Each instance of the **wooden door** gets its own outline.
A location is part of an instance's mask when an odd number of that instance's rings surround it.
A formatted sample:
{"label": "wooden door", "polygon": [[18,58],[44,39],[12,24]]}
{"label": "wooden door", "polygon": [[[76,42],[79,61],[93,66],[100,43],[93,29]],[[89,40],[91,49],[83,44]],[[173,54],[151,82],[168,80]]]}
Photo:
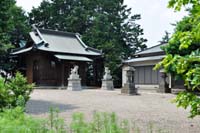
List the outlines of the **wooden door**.
{"label": "wooden door", "polygon": [[36,59],[33,63],[33,84],[34,82],[37,86],[38,85],[40,80],[39,71],[40,73],[39,66],[39,61],[37,60]]}

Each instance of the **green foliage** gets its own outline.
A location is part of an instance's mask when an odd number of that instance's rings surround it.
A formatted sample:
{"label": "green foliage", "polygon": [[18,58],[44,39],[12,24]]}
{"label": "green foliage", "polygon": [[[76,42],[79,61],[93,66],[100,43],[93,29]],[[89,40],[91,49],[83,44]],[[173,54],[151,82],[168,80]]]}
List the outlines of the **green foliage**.
{"label": "green foliage", "polygon": [[175,99],[172,101],[177,104],[177,107],[184,107],[182,108],[187,109],[189,107],[191,107],[190,112],[190,116],[188,117],[192,118],[198,115],[200,115],[200,98],[196,95],[194,93],[188,92],[183,92],[179,93]]}
{"label": "green foliage", "polygon": [[5,133],[39,133],[37,132],[43,133],[47,132],[47,129],[45,127],[45,121],[43,120],[37,119],[33,119],[33,118],[28,116],[24,114],[24,112],[23,108],[19,107],[17,107],[13,109],[6,109],[2,112],[0,114],[0,132]]}
{"label": "green foliage", "polygon": [[[180,10],[182,6],[186,6],[187,4],[191,4],[191,8],[187,11],[189,11],[189,15],[183,18],[182,21],[178,22],[176,26],[175,32],[172,36],[170,40],[168,45],[164,47],[163,48],[167,55],[166,56],[160,63],[156,65],[156,69],[163,67],[165,71],[183,79],[187,88],[188,91],[199,91],[200,89],[200,46],[200,1],[198,0],[170,0],[169,3],[169,7],[175,8],[175,10]],[[199,114],[198,110],[200,110],[200,101],[198,97],[193,94],[184,92],[178,95],[175,101],[178,105],[180,107],[185,107],[183,108],[191,107],[191,117],[193,117]]]}
{"label": "green foliage", "polygon": [[5,54],[7,50],[11,47],[9,39],[8,31],[9,33],[13,27],[11,18],[10,9],[11,5],[15,4],[14,3],[14,0],[2,0],[0,3],[0,10],[1,8],[0,15],[0,55],[1,59],[4,53]]}
{"label": "green foliage", "polygon": [[115,80],[120,81],[121,76],[119,64],[120,66],[122,59],[126,59],[133,56],[136,51],[146,48],[145,42],[148,41],[142,37],[143,33],[143,28],[136,22],[141,19],[140,15],[135,15],[131,16],[131,9],[124,5],[122,0],[94,0],[96,1],[88,0],[52,0],[51,2],[44,0],[38,8],[34,8],[29,15],[31,24],[36,24],[37,27],[43,28],[54,29],[71,32],[77,32],[81,34],[84,42],[88,45],[103,51],[104,55],[105,65],[111,68],[111,72]]}
{"label": "green foliage", "polygon": [[170,33],[167,31],[165,31],[164,37],[163,35],[161,42],[160,40],[159,42],[160,44],[164,44],[169,42],[170,38]]}
{"label": "green foliage", "polygon": [[7,84],[7,89],[12,91],[15,97],[16,100],[19,96],[23,96],[23,97],[26,103],[28,101],[30,97],[30,93],[32,92],[34,84],[28,84],[27,80],[23,75],[18,72],[17,72],[14,78],[11,79]]}
{"label": "green foliage", "polygon": [[25,107],[26,102],[28,101],[30,97],[29,96],[33,89],[34,84],[29,84],[24,76],[17,72],[15,77],[11,78],[9,81],[5,82],[5,79],[1,78],[0,79],[0,108],[1,110],[6,107],[14,107],[18,106]]}
{"label": "green foliage", "polygon": [[72,133],[129,133],[130,131],[130,127],[128,121],[125,120],[120,122],[120,120],[119,122],[115,113],[108,114],[110,113],[101,113],[95,112],[93,118],[94,119],[90,122],[86,122],[84,119],[84,115],[81,113],[75,113],[73,116],[73,120],[71,124]]}
{"label": "green foliage", "polygon": [[183,6],[187,6],[185,5],[191,4],[195,6],[200,4],[200,1],[198,0],[169,0],[168,8],[169,6],[169,8],[173,8],[178,11],[180,11],[182,7]]}
{"label": "green foliage", "polygon": [[[136,126],[132,127],[131,126],[127,120],[119,121],[115,113],[101,113],[97,112],[93,114],[93,119],[89,121],[84,120],[84,115],[81,113],[77,113],[73,114],[73,118],[69,128],[64,124],[64,119],[59,117],[58,114],[58,110],[54,108],[51,108],[50,111],[49,115],[49,119],[37,119],[30,116],[24,113],[24,108],[18,107],[15,108],[11,109],[4,109],[3,112],[0,112],[0,132],[4,133],[68,133],[66,132],[73,133],[131,133],[133,132],[140,133],[141,130],[137,127]],[[152,123],[150,123],[147,129],[147,133],[159,132],[165,132],[162,130],[155,130],[155,128]]]}
{"label": "green foliage", "polygon": [[49,119],[36,119],[29,116],[24,113],[24,108],[20,107],[15,107],[17,108],[9,109],[4,109],[3,112],[0,113],[0,132],[3,133],[65,133],[67,132],[65,127],[64,126],[64,120],[58,117],[58,113],[57,110],[53,109],[50,110]]}
{"label": "green foliage", "polygon": [[6,81],[4,79],[0,77],[0,109],[2,109],[4,107],[9,106],[12,102],[12,98],[13,100],[12,94],[11,96],[9,90],[6,89],[6,84],[4,82]]}
{"label": "green foliage", "polygon": [[20,40],[27,40],[25,39],[27,36],[28,32],[30,29],[28,25],[27,17],[25,16],[25,12],[19,7],[18,7],[14,4],[16,3],[15,0],[1,0],[0,3],[0,10],[1,8],[0,15],[0,69],[2,69],[8,72],[9,71],[14,68],[14,61],[9,58],[9,51],[10,49],[15,47],[19,47],[19,44]]}
{"label": "green foliage", "polygon": [[46,128],[47,126],[49,130],[50,129],[51,132],[54,133],[54,132],[57,133],[65,133],[66,131],[66,129],[64,121],[62,118],[59,118],[58,113],[59,113],[58,109],[56,109],[52,107],[51,106],[49,114],[49,118],[47,122],[46,123]]}

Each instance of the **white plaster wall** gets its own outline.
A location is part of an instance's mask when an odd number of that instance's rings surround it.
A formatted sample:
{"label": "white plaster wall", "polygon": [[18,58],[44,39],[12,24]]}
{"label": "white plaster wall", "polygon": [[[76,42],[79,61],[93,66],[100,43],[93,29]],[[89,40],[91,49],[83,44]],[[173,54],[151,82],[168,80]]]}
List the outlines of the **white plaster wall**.
{"label": "white plaster wall", "polygon": [[126,73],[125,68],[129,66],[125,65],[122,67],[122,87],[124,87],[124,83],[125,84],[127,80],[126,77]]}

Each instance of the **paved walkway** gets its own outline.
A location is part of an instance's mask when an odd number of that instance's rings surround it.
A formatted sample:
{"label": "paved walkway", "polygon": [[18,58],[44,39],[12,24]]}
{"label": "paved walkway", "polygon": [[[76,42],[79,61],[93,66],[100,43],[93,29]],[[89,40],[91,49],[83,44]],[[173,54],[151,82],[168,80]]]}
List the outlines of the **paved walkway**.
{"label": "paved walkway", "polygon": [[127,119],[134,122],[136,125],[142,129],[146,129],[149,125],[149,123],[153,123],[153,126],[157,129],[161,128],[166,130],[170,132],[185,133],[196,133],[200,132],[200,118],[188,119],[187,116],[189,115],[188,111],[184,110],[180,108],[176,108],[175,104],[171,104],[170,100],[175,97],[175,95],[169,94],[148,93],[144,93],[144,92],[137,96],[133,96],[121,95],[119,90],[112,91],[98,90],[86,90],[75,92],[64,90],[36,90],[32,93],[31,98],[27,105],[27,110],[28,114],[39,117],[48,117],[48,111],[51,106],[60,108],[60,116],[64,118],[67,122],[71,121],[71,115],[75,112],[84,112],[86,119],[90,119],[94,111],[107,112],[114,112],[122,119]]}

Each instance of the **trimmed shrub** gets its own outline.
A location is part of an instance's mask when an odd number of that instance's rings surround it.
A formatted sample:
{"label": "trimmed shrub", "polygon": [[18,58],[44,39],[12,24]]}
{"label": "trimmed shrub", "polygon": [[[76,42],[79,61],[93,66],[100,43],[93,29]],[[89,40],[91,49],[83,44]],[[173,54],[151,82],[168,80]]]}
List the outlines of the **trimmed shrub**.
{"label": "trimmed shrub", "polygon": [[23,75],[18,72],[17,72],[15,76],[6,82],[5,83],[5,79],[0,77],[0,110],[1,110],[6,107],[13,107],[20,106],[24,107],[26,103],[29,99],[30,98],[30,94],[33,90],[34,84],[28,84],[27,80]]}
{"label": "trimmed shrub", "polygon": [[0,110],[5,107],[9,106],[12,102],[13,101],[13,97],[10,93],[10,92],[7,88],[7,84],[5,84],[5,79],[0,77]]}

